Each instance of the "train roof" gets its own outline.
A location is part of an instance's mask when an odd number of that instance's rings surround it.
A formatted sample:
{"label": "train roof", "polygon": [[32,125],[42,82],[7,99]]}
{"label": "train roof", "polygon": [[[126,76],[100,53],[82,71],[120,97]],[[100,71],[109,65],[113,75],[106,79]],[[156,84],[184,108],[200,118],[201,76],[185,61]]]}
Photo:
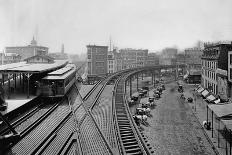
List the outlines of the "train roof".
{"label": "train roof", "polygon": [[75,72],[76,72],[76,66],[73,64],[69,64],[64,67],[58,70],[54,71],[50,73],[48,73],[48,76],[44,77],[43,80],[61,80],[65,79],[69,76]]}

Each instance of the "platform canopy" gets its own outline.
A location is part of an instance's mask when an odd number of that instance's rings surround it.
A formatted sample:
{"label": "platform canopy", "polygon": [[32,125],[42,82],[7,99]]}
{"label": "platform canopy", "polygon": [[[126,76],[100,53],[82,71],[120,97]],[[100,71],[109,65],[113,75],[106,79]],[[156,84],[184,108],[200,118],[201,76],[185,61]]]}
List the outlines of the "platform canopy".
{"label": "platform canopy", "polygon": [[24,61],[22,62],[9,64],[3,65],[0,66],[0,73],[6,73],[4,74],[11,73],[30,73],[32,74],[37,73],[41,73],[58,69],[59,68],[63,67],[69,62],[66,60],[55,60],[55,62],[53,63],[27,63]]}
{"label": "platform canopy", "polygon": [[229,104],[223,104],[219,105],[221,104],[216,104],[208,105],[208,108],[212,111],[213,111],[215,115],[219,118],[228,116],[232,115],[232,105],[231,103]]}
{"label": "platform canopy", "polygon": [[226,125],[226,128],[232,131],[232,120],[222,120],[223,124]]}

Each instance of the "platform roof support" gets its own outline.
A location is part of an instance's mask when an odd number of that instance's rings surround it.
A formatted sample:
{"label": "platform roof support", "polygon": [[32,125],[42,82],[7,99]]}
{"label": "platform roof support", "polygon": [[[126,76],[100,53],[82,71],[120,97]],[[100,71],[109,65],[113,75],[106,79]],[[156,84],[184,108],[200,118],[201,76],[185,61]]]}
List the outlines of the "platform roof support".
{"label": "platform roof support", "polygon": [[129,81],[130,83],[130,98],[132,95],[132,78],[131,76],[129,80],[131,81]]}
{"label": "platform roof support", "polygon": [[15,85],[14,84],[15,88],[16,89],[17,80],[16,82],[17,76],[16,77],[17,74],[18,73],[14,74],[13,74]]}
{"label": "platform roof support", "polygon": [[8,99],[10,99],[11,91],[12,90],[10,85],[11,83],[10,84],[11,79],[13,76],[13,74],[8,73]]}
{"label": "platform roof support", "polygon": [[5,81],[4,76],[6,74],[2,73],[2,85],[4,86]]}
{"label": "platform roof support", "polygon": [[30,98],[30,91],[29,93],[30,89],[30,78],[32,74],[33,73],[26,73],[25,75],[27,78],[27,83],[28,81],[27,88],[27,98]]}
{"label": "platform roof support", "polygon": [[138,73],[135,75],[137,75],[136,79],[137,77],[137,91],[138,89],[138,75],[139,77]]}

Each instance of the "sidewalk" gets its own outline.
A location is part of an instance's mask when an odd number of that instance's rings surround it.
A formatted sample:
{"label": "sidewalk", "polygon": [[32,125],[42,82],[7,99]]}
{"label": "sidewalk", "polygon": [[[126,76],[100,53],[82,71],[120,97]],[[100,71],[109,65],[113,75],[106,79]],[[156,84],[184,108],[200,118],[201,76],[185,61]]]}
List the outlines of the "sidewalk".
{"label": "sidewalk", "polygon": [[[212,132],[211,130],[207,130],[204,128],[202,123],[207,120],[207,103],[200,95],[196,95],[196,103],[194,103],[194,101],[191,103],[186,102],[188,101],[184,101],[190,106],[192,110],[194,115],[196,116],[205,132],[205,135],[210,143],[217,154],[223,155],[225,151],[224,149],[218,147],[218,141],[216,137],[212,138]],[[186,98],[191,97],[194,99],[193,95],[195,86],[193,85],[189,85],[185,83],[182,82],[182,83],[184,87],[184,94]]]}

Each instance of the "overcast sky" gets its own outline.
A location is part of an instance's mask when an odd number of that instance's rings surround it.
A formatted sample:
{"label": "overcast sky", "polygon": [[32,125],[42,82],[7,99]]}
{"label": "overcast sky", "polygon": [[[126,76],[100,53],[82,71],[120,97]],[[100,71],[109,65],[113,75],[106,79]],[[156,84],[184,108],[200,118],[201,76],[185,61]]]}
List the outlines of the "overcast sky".
{"label": "overcast sky", "polygon": [[208,41],[227,40],[232,40],[232,0],[0,0],[0,51],[6,46],[13,46],[17,45],[21,46],[29,44],[34,34],[37,38],[39,45],[48,46],[50,52],[60,52],[62,43],[64,43],[66,52],[71,53],[82,53],[86,52],[86,45],[90,44],[103,45],[109,45],[109,41],[110,35],[114,45],[120,48],[144,48],[157,51],[165,47],[171,47],[176,46],[181,49],[188,47],[192,47],[198,40]]}

